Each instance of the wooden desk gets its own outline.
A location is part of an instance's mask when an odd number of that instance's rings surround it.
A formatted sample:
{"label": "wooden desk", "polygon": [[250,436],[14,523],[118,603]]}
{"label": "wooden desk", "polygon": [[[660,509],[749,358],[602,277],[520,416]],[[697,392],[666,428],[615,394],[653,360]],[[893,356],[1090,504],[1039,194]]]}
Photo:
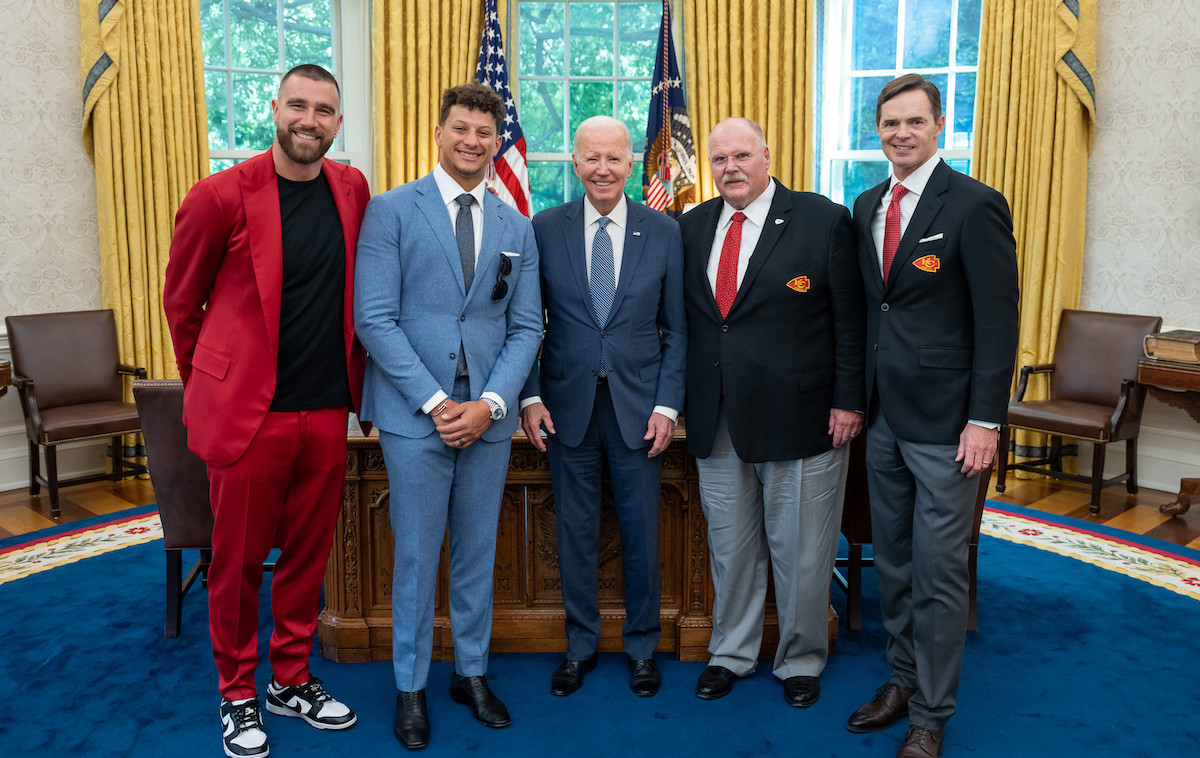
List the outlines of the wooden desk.
{"label": "wooden desk", "polygon": [[[394,545],[390,529],[387,474],[377,438],[350,437],[344,498],[325,581],[326,606],[318,619],[322,654],[334,661],[390,660],[391,656],[391,592]],[[519,431],[514,439],[501,510],[494,572],[494,612],[491,649],[496,652],[563,652],[566,646],[556,543],[554,501],[547,460]],[[684,433],[679,431],[664,456],[660,504],[659,537],[662,568],[662,638],[657,650],[676,654],[680,660],[706,660],[711,627],[712,588],[707,553],[707,525],[701,512],[695,461],[686,453]],[[624,612],[620,539],[611,492],[606,483],[601,521],[599,592],[602,620],[601,651],[620,651]],[[449,550],[444,545],[435,597],[434,659],[454,659],[448,605]],[[778,640],[778,625],[770,594],[762,655],[772,656]],[[836,648],[837,615],[829,609],[829,649]]]}
{"label": "wooden desk", "polygon": [[[1145,359],[1138,362],[1137,382],[1145,385],[1154,397],[1171,406],[1185,410],[1194,420],[1200,423],[1200,365],[1184,364]],[[1192,504],[1200,504],[1200,478],[1183,478],[1176,501],[1161,505],[1159,511],[1167,515],[1179,515],[1187,512]]]}
{"label": "wooden desk", "polygon": [[6,394],[8,387],[11,383],[11,367],[9,361],[0,361],[0,398]]}

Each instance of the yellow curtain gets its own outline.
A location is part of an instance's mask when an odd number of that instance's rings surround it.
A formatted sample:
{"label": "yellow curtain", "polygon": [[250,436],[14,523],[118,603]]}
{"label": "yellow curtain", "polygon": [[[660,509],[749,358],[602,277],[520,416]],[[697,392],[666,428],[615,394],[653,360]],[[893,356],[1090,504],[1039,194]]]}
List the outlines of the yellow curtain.
{"label": "yellow curtain", "polygon": [[115,310],[122,361],[145,367],[152,378],[178,376],[161,303],[162,284],[176,209],[191,186],[208,172],[207,119],[204,90],[198,0],[161,0],[149,4],[120,0],[81,0],[81,56],[84,106],[83,141],[96,172],[103,306]]}
{"label": "yellow curtain", "polygon": [[[483,0],[376,0],[373,4],[373,82],[375,97],[375,155],[374,192],[381,192],[426,175],[438,161],[432,133],[439,117],[442,90],[473,80],[483,28]],[[512,35],[506,23],[509,0],[497,0],[497,8],[505,34],[506,57]]]}
{"label": "yellow curtain", "polygon": [[[985,0],[983,12],[973,162],[975,177],[1002,192],[1012,205],[1021,289],[1020,338],[1016,365],[1043,363],[1051,360],[1061,310],[1078,306],[1083,265],[1088,158],[1094,137],[1095,109],[1093,78],[1096,60],[1096,0]],[[1043,436],[1023,434],[1016,441],[1022,457],[1039,457],[1045,443]],[[1043,381],[1032,382],[1026,399],[1045,399],[1049,392]]]}
{"label": "yellow curtain", "polygon": [[771,172],[792,190],[814,190],[814,94],[815,0],[678,0],[683,7],[685,80],[688,107],[697,148],[699,201],[716,196],[707,160],[707,135],[718,122],[732,115],[754,119],[763,127],[771,153]]}

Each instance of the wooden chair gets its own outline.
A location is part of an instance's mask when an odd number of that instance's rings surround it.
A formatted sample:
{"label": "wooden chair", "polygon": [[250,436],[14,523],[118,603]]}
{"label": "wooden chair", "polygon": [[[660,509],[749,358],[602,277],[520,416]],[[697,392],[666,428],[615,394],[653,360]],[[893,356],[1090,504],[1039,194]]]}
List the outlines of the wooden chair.
{"label": "wooden chair", "polygon": [[[1023,367],[999,438],[997,492],[1005,492],[1007,469],[1024,470],[1091,485],[1090,512],[1099,514],[1101,488],[1124,481],[1130,494],[1137,493],[1136,476],[1137,442],[1146,389],[1136,383],[1138,360],[1143,357],[1143,337],[1160,330],[1163,322],[1160,317],[1068,310],[1062,312],[1052,363]],[[1050,434],[1051,446],[1047,457],[1021,462],[1007,462],[1015,428]],[[1094,443],[1091,476],[1067,473],[1062,470],[1062,437],[1072,437]],[[1125,439],[1126,464],[1124,473],[1106,480],[1104,476],[1106,444]],[[1024,401],[1029,378],[1034,374],[1045,374],[1050,380],[1050,399],[1045,401]]]}
{"label": "wooden chair", "polygon": [[[5,317],[12,357],[13,383],[17,390],[29,440],[30,495],[38,495],[42,484],[48,486],[52,518],[60,517],[59,487],[105,480],[117,481],[124,477],[145,473],[145,466],[125,461],[122,436],[141,431],[136,406],[123,400],[123,376],[146,378],[145,369],[120,364],[114,315],[111,310],[53,313]],[[59,444],[110,437],[111,441],[112,473],[59,479],[56,450]],[[39,451],[44,448],[47,475],[41,475]]]}
{"label": "wooden chair", "polygon": [[[872,543],[872,530],[865,458],[865,433],[852,441],[841,531],[849,543],[848,557],[836,561],[833,579],[847,595],[847,629],[859,631],[862,627],[862,568],[873,566],[873,559],[863,557],[863,547]],[[978,545],[983,511],[986,502],[992,470],[988,469],[977,475],[979,482],[975,504],[968,563],[969,585],[968,631],[978,631],[976,591]]]}

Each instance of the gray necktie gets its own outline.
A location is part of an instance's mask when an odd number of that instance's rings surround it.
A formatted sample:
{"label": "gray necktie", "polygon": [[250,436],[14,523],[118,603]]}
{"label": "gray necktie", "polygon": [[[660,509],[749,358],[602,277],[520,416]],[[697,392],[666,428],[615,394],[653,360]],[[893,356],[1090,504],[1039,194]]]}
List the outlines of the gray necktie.
{"label": "gray necktie", "polygon": [[456,198],[459,205],[455,228],[455,235],[464,277],[465,288],[468,293],[472,287],[475,265],[475,251],[473,223],[471,208],[474,198],[469,193],[464,193]]}
{"label": "gray necktie", "polygon": [[[605,228],[612,220],[602,216],[597,221],[598,227],[593,239],[589,281],[596,324],[602,328],[607,324],[615,294],[615,274],[614,255],[611,237]],[[600,360],[597,375],[604,378],[607,374],[606,357],[602,339]]]}

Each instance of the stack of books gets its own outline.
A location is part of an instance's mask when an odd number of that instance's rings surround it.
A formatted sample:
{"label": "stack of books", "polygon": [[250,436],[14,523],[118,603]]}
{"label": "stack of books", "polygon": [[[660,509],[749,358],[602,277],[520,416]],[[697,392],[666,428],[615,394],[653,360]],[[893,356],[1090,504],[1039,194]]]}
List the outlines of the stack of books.
{"label": "stack of books", "polygon": [[1147,357],[1156,360],[1195,365],[1200,365],[1200,331],[1182,330],[1181,329],[1147,335],[1144,339],[1144,352]]}

